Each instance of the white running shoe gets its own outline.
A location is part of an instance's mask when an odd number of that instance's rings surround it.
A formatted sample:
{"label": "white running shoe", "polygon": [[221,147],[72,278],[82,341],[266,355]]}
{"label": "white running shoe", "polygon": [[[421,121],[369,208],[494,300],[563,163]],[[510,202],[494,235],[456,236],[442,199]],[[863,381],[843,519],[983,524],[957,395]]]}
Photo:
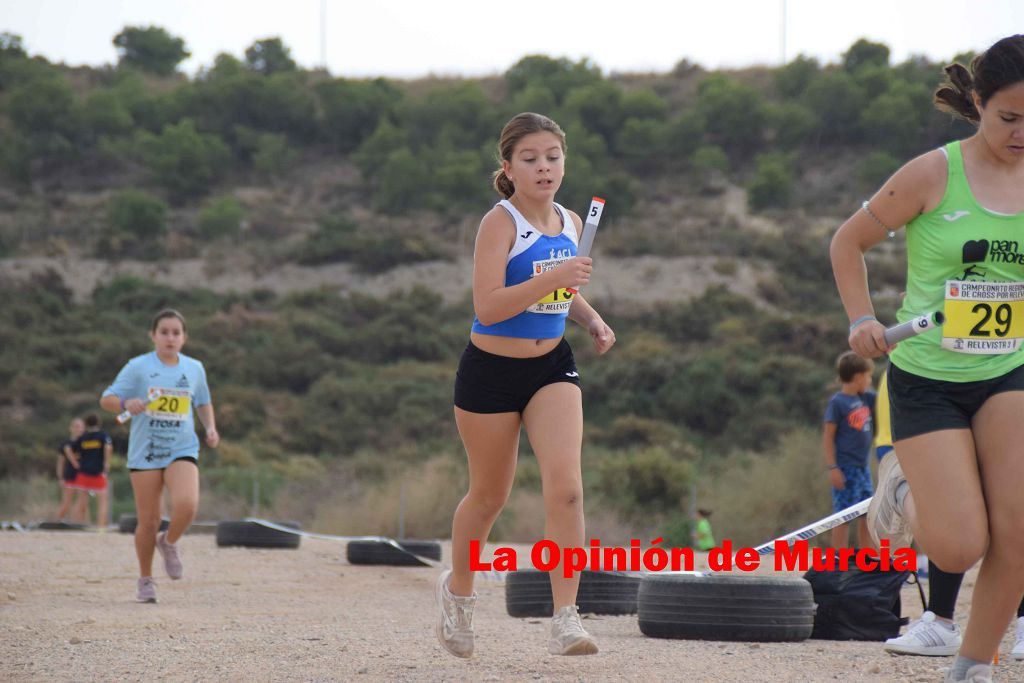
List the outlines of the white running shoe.
{"label": "white running shoe", "polygon": [[977,664],[970,667],[967,671],[965,677],[957,679],[952,678],[952,667],[945,678],[945,683],[993,683],[992,674],[992,667],[984,664]]}
{"label": "white running shoe", "polygon": [[1024,617],[1018,617],[1016,620],[1016,633],[1015,644],[1010,655],[1011,659],[1016,660],[1024,660]]}
{"label": "white running shoe", "polygon": [[551,629],[548,645],[549,653],[557,655],[583,655],[596,654],[598,650],[597,644],[591,635],[585,631],[581,623],[577,607],[574,605],[562,607],[552,618]]}
{"label": "white running shoe", "polygon": [[962,641],[961,632],[958,626],[953,622],[951,630],[939,623],[935,614],[930,611],[925,611],[921,618],[911,623],[907,631],[903,635],[885,640],[884,651],[900,654],[927,656],[952,656],[957,653]]}
{"label": "white running shoe", "polygon": [[867,512],[867,523],[869,534],[876,547],[880,546],[880,540],[884,538],[889,540],[891,548],[909,547],[912,542],[912,533],[900,507],[896,500],[896,490],[905,479],[895,452],[890,452],[880,462],[878,472],[878,483]]}
{"label": "white running shoe", "polygon": [[157,603],[156,588],[156,584],[152,577],[140,577],[137,582],[137,601],[143,603]]}
{"label": "white running shoe", "polygon": [[436,633],[439,641],[448,652],[458,657],[467,658],[472,657],[474,646],[474,635],[472,623],[473,613],[477,598],[475,593],[471,596],[455,596],[448,588],[448,579],[452,570],[446,570],[440,575],[435,588],[435,598],[439,613],[436,625]]}

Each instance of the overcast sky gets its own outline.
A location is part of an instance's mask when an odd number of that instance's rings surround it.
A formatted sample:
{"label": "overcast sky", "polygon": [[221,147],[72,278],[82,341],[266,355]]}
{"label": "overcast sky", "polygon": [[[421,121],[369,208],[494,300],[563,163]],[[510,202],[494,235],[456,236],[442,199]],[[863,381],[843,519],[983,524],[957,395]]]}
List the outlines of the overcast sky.
{"label": "overcast sky", "polygon": [[526,54],[590,58],[606,72],[668,71],[683,57],[709,68],[781,63],[783,52],[783,6],[786,10],[785,53],[789,59],[801,52],[831,63],[860,36],[889,45],[895,62],[917,53],[939,61],[968,50],[980,51],[1003,36],[1024,30],[1024,0],[799,0],[662,1],[646,0],[549,0],[545,2],[466,0],[405,1],[279,0],[0,0],[0,30],[21,35],[30,53],[72,65],[100,65],[117,61],[111,39],[126,25],[157,25],[184,39],[192,57],[182,65],[188,74],[211,64],[219,51],[242,57],[245,48],[258,39],[279,35],[302,67],[316,67],[325,61],[333,75],[409,77],[428,75],[480,75],[500,73]]}

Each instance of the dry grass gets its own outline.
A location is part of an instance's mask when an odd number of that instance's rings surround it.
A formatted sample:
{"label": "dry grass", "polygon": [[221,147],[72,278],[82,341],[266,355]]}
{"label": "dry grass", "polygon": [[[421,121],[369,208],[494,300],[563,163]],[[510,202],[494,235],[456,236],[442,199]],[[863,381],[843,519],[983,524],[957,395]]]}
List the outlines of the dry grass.
{"label": "dry grass", "polygon": [[739,451],[729,455],[710,472],[701,499],[701,506],[711,508],[714,513],[712,520],[716,541],[731,540],[734,544],[755,545],[769,540],[831,513],[830,483],[822,466],[821,435],[808,429],[791,433],[782,439],[773,453],[759,455]]}

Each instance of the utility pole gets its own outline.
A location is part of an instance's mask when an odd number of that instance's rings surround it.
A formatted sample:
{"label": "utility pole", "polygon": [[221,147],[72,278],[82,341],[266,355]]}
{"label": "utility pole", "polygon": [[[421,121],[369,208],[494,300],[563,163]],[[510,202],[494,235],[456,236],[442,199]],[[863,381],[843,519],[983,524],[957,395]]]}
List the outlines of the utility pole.
{"label": "utility pole", "polygon": [[323,69],[327,72],[326,42],[327,38],[326,20],[327,16],[327,0],[321,0],[320,25],[320,62]]}
{"label": "utility pole", "polygon": [[781,65],[785,65],[787,62],[787,48],[786,44],[787,36],[787,0],[781,0],[781,15],[780,38],[780,51]]}

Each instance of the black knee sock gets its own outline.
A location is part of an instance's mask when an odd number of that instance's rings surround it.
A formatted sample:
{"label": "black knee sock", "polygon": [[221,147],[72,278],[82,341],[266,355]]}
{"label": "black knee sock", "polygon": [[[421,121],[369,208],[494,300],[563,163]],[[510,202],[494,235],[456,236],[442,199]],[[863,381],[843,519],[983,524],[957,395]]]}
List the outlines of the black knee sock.
{"label": "black knee sock", "polygon": [[928,566],[929,574],[928,578],[929,592],[928,609],[937,616],[949,619],[953,618],[957,598],[964,574],[960,573],[949,573],[942,570],[929,559]]}

